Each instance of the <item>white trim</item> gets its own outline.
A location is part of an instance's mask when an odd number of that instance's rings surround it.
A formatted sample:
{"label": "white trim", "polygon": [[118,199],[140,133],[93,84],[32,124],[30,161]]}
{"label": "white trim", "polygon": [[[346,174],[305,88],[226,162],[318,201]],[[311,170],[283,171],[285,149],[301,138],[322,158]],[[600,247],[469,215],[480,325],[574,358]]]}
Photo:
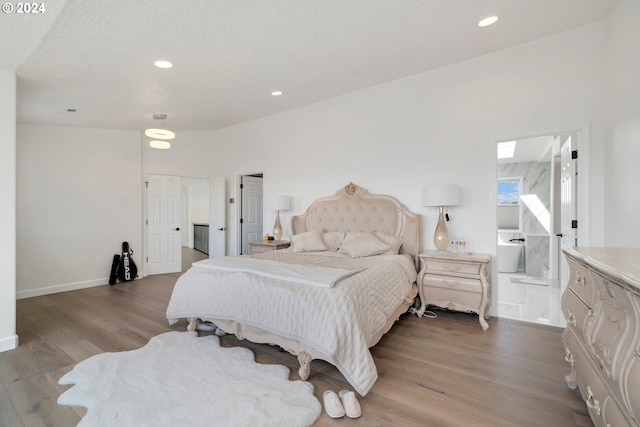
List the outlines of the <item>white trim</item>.
{"label": "white trim", "polygon": [[0,352],[3,352],[15,349],[18,347],[18,335],[14,335],[6,337],[0,339]]}
{"label": "white trim", "polygon": [[[46,295],[69,291],[105,285],[108,283],[108,278],[99,278],[101,279],[65,284],[55,285],[22,291],[18,291],[16,295],[16,299],[21,299]],[[137,279],[146,276],[139,273]]]}

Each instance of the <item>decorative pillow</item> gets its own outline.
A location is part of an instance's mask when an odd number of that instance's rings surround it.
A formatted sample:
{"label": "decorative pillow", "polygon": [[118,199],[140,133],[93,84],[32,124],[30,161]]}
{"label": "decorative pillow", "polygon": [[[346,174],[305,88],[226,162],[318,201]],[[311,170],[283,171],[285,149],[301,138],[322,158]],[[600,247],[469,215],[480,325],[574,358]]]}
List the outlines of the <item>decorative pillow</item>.
{"label": "decorative pillow", "polygon": [[292,246],[293,252],[304,252],[323,251],[328,249],[324,242],[323,238],[323,234],[322,230],[318,229],[302,233],[291,236]]}
{"label": "decorative pillow", "polygon": [[382,232],[375,231],[374,235],[384,243],[389,245],[389,249],[382,254],[388,255],[386,254],[393,255],[398,255],[401,246],[403,241],[400,237]]}
{"label": "decorative pillow", "polygon": [[340,247],[345,237],[345,232],[325,232],[323,235],[323,239],[328,251],[337,252]]}
{"label": "decorative pillow", "polygon": [[338,252],[349,254],[353,258],[357,258],[370,256],[380,254],[389,249],[389,246],[376,237],[372,233],[364,232],[348,232]]}

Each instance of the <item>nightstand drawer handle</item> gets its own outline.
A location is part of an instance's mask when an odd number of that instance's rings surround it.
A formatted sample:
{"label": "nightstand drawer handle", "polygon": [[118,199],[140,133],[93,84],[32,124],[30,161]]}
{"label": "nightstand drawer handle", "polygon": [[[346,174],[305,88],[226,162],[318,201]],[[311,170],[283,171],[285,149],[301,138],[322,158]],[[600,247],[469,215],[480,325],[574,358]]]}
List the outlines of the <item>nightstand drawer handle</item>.
{"label": "nightstand drawer handle", "polygon": [[448,272],[456,272],[460,271],[461,267],[458,265],[454,265],[452,266],[448,264],[443,264],[443,269]]}
{"label": "nightstand drawer handle", "polygon": [[579,274],[575,281],[575,283],[581,285],[581,286],[585,286],[586,282],[586,278],[583,276]]}
{"label": "nightstand drawer handle", "polygon": [[577,324],[577,320],[575,314],[573,314],[569,309],[569,313],[567,319],[567,323],[572,326],[576,326]]}
{"label": "nightstand drawer handle", "polygon": [[451,280],[443,279],[443,284],[450,287],[458,287],[462,284],[458,281],[456,280]]}

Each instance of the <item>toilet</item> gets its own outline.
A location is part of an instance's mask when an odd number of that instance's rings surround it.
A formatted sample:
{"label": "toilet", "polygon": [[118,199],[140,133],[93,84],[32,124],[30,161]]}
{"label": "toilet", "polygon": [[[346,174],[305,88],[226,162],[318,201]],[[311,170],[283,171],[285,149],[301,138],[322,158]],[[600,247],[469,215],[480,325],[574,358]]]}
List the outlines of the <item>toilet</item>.
{"label": "toilet", "polygon": [[499,239],[498,246],[498,272],[503,273],[513,273],[518,272],[519,263],[524,246],[522,243],[517,243],[505,242]]}

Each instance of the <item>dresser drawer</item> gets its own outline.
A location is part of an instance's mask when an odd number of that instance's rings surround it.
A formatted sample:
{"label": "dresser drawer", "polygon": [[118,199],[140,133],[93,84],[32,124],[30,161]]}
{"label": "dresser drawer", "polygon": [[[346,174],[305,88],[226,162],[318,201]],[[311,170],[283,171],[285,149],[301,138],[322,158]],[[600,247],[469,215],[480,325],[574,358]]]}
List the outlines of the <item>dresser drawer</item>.
{"label": "dresser drawer", "polygon": [[596,314],[592,325],[587,332],[587,338],[588,348],[595,360],[609,380],[618,388],[624,363],[628,360],[626,356],[631,353],[637,326],[637,319],[630,293],[618,284],[590,270],[590,276],[597,289],[597,301],[595,305]]}
{"label": "dresser drawer", "polygon": [[575,294],[570,288],[567,288],[563,294],[561,302],[562,308],[568,327],[574,330],[579,337],[584,340],[586,336],[585,331],[588,323],[592,322],[595,311],[586,306],[584,302],[579,298]]}
{"label": "dresser drawer", "polygon": [[627,426],[631,425],[624,414],[624,411],[610,392],[605,382],[599,374],[598,370],[589,361],[590,358],[577,343],[575,336],[570,333],[565,335],[565,345],[569,350],[571,356],[568,356],[575,366],[579,391],[588,408],[590,414],[596,426]]}
{"label": "dresser drawer", "polygon": [[445,276],[426,274],[423,280],[423,285],[427,286],[472,292],[482,293],[482,286],[479,279],[474,279],[449,276]]}
{"label": "dresser drawer", "polygon": [[469,292],[437,287],[423,287],[423,292],[426,304],[431,304],[455,310],[469,311],[478,312],[482,297],[481,293],[475,292]]}
{"label": "dresser drawer", "polygon": [[570,268],[570,275],[568,283],[568,288],[572,289],[574,293],[590,307],[593,307],[595,296],[595,288],[590,278],[586,267],[572,259],[568,257],[567,258]]}
{"label": "dresser drawer", "polygon": [[458,274],[466,274],[477,275],[480,273],[481,263],[459,261],[455,260],[423,259],[426,264],[426,270]]}
{"label": "dresser drawer", "polygon": [[640,349],[634,353],[634,355],[629,365],[629,369],[625,372],[623,382],[624,389],[626,389],[628,410],[635,419],[636,423],[640,424]]}

